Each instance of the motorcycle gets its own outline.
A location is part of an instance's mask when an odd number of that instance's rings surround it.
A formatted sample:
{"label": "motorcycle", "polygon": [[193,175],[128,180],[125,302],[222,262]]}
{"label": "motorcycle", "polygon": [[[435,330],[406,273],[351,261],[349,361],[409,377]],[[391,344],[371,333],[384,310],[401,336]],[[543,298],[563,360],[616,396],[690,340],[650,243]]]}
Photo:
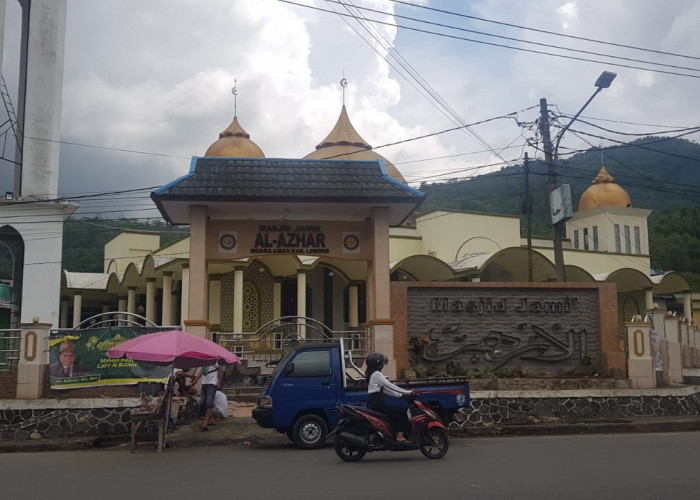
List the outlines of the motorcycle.
{"label": "motorcycle", "polygon": [[330,435],[334,435],[335,451],[338,457],[347,462],[355,462],[361,460],[367,452],[380,451],[409,451],[419,449],[424,456],[431,459],[440,459],[447,453],[449,446],[449,440],[446,427],[442,423],[436,413],[426,404],[412,396],[406,398],[410,402],[407,410],[410,423],[409,442],[397,442],[388,422],[387,416],[363,407],[342,404],[337,407],[342,417],[339,423]]}

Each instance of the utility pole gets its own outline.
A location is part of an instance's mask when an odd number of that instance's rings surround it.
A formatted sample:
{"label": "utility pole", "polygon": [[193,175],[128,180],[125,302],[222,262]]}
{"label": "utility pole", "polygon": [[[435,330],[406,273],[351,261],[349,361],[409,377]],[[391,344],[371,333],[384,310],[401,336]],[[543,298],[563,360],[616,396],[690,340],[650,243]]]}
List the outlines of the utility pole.
{"label": "utility pole", "polygon": [[[548,114],[547,100],[543,97],[540,101],[540,121],[539,125],[540,131],[543,141],[543,146],[545,157],[545,161],[548,166],[549,177],[548,182],[552,191],[557,187],[557,174],[555,168],[555,160],[552,153],[553,147],[550,135],[550,128]],[[553,241],[555,266],[558,282],[566,282],[562,245],[563,221],[553,224]],[[550,217],[551,215],[551,206],[550,208]]]}
{"label": "utility pole", "polygon": [[532,245],[531,216],[531,208],[530,192],[529,181],[529,157],[526,151],[524,161],[525,183],[525,206],[526,222],[527,238],[528,260],[528,281],[533,283]]}

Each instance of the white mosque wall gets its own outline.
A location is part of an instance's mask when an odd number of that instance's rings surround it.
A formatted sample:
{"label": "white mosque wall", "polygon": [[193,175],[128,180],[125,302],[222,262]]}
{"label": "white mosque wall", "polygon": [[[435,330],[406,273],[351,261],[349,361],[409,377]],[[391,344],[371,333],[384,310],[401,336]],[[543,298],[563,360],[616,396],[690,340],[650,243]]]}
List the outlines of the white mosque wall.
{"label": "white mosque wall", "polygon": [[124,271],[130,263],[140,263],[144,257],[158,249],[160,245],[160,235],[133,231],[124,231],[119,234],[106,243],[104,249],[104,272],[108,272],[109,263],[113,261],[118,271]]}
{"label": "white mosque wall", "polygon": [[[649,276],[650,270],[650,257],[647,255],[639,255],[617,254],[605,252],[580,251],[572,250],[564,250],[564,261],[565,265],[572,265],[580,267],[584,269],[593,275],[612,272],[619,269],[628,268],[637,270]],[[540,251],[553,261],[553,252],[549,252],[538,249]]]}
{"label": "white mosque wall", "polygon": [[414,228],[405,228],[390,228],[389,244],[390,262],[398,262],[410,256],[426,254],[421,237]]}
{"label": "white mosque wall", "polygon": [[505,248],[520,246],[520,220],[518,216],[442,211],[434,211],[418,218],[416,223],[417,231],[422,237],[424,253],[432,255],[448,263],[453,262],[471,254],[494,253]]}
{"label": "white mosque wall", "polygon": [[64,220],[78,207],[74,204],[57,204],[50,201],[30,204],[11,204],[3,206],[0,215],[0,225],[8,225],[15,229],[23,239],[24,247],[24,262],[22,288],[22,300],[20,322],[31,323],[35,319],[42,323],[48,323],[57,328],[59,319],[59,313],[63,227]]}
{"label": "white mosque wall", "polygon": [[[576,235],[574,231],[578,231],[578,249],[585,250],[584,231],[588,236],[588,250],[595,250],[594,233],[597,227],[598,239],[598,250],[603,252],[618,253],[629,253],[639,255],[649,255],[647,216],[652,212],[645,209],[637,209],[629,207],[600,207],[594,209],[578,212],[566,223],[566,235],[571,243],[571,248],[576,249]],[[629,252],[628,250],[627,235],[629,235]],[[616,230],[619,235],[616,240]],[[637,231],[639,235],[637,246]]]}

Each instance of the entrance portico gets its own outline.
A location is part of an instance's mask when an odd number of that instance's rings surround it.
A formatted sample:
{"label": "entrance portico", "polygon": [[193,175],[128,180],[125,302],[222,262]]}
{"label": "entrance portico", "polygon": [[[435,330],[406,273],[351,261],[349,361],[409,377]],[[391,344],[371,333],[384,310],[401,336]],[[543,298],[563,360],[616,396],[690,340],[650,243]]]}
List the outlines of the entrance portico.
{"label": "entrance portico", "polygon": [[[391,355],[393,351],[393,330],[390,314],[389,226],[400,225],[424,198],[423,194],[389,177],[381,160],[338,160],[195,157],[189,174],[151,194],[164,218],[172,224],[190,224],[190,248],[187,316],[182,317],[188,330],[204,336],[211,336],[212,319],[218,319],[220,329],[232,311],[232,331],[243,334],[247,315],[255,315],[250,308],[265,307],[263,296],[273,307],[271,320],[277,318],[290,294],[287,282],[296,281],[296,316],[322,316],[332,321],[339,316],[335,311],[350,306],[346,326],[357,326],[358,283],[364,283],[366,290],[366,316],[373,333],[370,339],[376,349]],[[210,291],[220,290],[220,318],[212,318]],[[233,273],[232,298],[224,292],[229,273]],[[314,301],[320,300],[323,305],[310,304],[308,286],[313,278]],[[267,279],[252,278],[258,268]],[[219,276],[220,285],[212,287],[213,276]]]}

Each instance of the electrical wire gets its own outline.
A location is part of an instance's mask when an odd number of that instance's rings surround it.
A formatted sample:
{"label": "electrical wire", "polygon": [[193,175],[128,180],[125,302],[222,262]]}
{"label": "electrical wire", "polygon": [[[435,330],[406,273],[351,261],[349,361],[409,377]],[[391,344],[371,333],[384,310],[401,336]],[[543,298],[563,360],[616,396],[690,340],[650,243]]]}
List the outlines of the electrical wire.
{"label": "electrical wire", "polygon": [[[639,59],[580,49],[526,40],[519,38],[505,36],[441,23],[433,22],[408,16],[401,15],[367,7],[358,6],[354,8],[375,13],[429,25],[495,38],[527,44],[572,52],[605,57],[627,61],[689,71],[700,72],[700,69],[692,67],[661,63],[647,60]],[[334,3],[344,5],[347,0],[326,0],[327,3]]]}
{"label": "electrical wire", "polygon": [[[700,79],[700,75],[694,75],[690,74],[651,68],[648,68],[615,62],[553,53],[539,50],[529,49],[469,38],[412,27],[378,20],[371,20],[375,23],[436,36],[473,43],[508,49],[523,52],[532,53],[571,60],[600,64],[604,64],[631,69],[643,70],[656,73]],[[340,16],[357,17],[350,14],[346,14],[318,7],[307,5],[288,0],[277,0],[280,2],[329,13],[333,13]]]}
{"label": "electrical wire", "polygon": [[631,45],[599,40],[591,38],[572,35],[508,23],[460,13],[449,11],[401,0],[389,0],[395,3],[403,4],[409,6],[429,10],[460,17],[526,30],[535,32],[584,41],[630,49],[635,50],[696,60],[700,60],[700,57],[640,47]]}

